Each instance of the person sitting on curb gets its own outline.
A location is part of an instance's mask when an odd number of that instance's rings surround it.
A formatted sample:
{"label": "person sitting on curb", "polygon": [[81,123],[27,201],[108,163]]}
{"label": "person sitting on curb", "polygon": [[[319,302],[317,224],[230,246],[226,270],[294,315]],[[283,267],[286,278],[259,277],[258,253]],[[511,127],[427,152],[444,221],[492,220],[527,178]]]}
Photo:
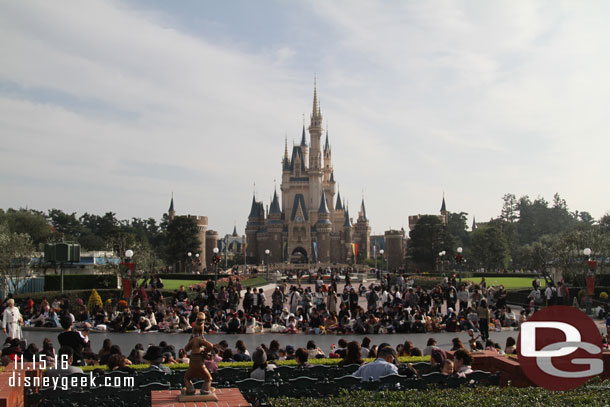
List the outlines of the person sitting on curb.
{"label": "person sitting on curb", "polygon": [[354,377],[361,378],[363,382],[371,380],[375,381],[379,381],[380,377],[393,374],[398,374],[398,368],[394,363],[397,358],[395,350],[391,346],[386,346],[380,350],[377,359],[373,362],[361,366],[353,375]]}

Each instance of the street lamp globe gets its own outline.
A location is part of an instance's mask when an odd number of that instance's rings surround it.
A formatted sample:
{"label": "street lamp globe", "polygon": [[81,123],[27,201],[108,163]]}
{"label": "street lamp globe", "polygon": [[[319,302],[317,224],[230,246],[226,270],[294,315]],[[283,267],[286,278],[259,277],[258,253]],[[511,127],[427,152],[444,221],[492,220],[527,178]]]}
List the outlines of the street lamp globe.
{"label": "street lamp globe", "polygon": [[125,257],[129,258],[133,257],[134,253],[133,250],[129,249],[125,251]]}
{"label": "street lamp globe", "polygon": [[220,250],[216,247],[214,248],[213,249],[213,253],[217,254],[219,251]]}
{"label": "street lamp globe", "polygon": [[458,247],[457,250],[457,252],[461,254],[463,250],[463,248],[462,247]]}
{"label": "street lamp globe", "polygon": [[384,250],[382,248],[379,253],[382,255],[384,254]]}
{"label": "street lamp globe", "polygon": [[188,252],[187,255],[189,257],[193,256],[192,255],[192,252]]}
{"label": "street lamp globe", "polygon": [[199,258],[200,256],[199,252],[198,254],[197,252],[195,255],[196,258]]}
{"label": "street lamp globe", "polygon": [[268,249],[266,249],[265,252],[266,255],[269,255],[270,254],[270,250]]}
{"label": "street lamp globe", "polygon": [[592,252],[590,248],[586,248],[583,250],[583,254],[587,256],[590,256]]}

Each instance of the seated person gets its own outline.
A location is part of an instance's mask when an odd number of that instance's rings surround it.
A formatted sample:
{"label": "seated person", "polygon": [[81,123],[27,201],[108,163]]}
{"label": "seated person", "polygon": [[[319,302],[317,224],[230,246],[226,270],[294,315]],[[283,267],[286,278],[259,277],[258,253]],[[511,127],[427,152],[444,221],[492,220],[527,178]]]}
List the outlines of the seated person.
{"label": "seated person", "polygon": [[59,350],[57,355],[58,359],[58,365],[54,368],[47,369],[44,373],[45,376],[50,377],[55,377],[64,376],[76,373],[83,373],[83,370],[79,367],[73,366],[73,360],[74,352],[72,348],[68,346],[62,346]]}
{"label": "seated person", "polygon": [[269,365],[267,362],[267,357],[266,353],[262,347],[259,347],[253,352],[252,357],[253,366],[250,373],[250,377],[258,380],[265,380],[266,374],[269,371],[273,371],[275,367],[274,365]]}
{"label": "seated person", "polygon": [[172,374],[171,370],[166,366],[162,364],[164,360],[164,356],[161,347],[152,345],[148,348],[143,358],[146,362],[150,364],[149,368],[144,370],[143,372],[154,371],[160,371],[166,374]]}
{"label": "seated person", "polygon": [[473,372],[471,365],[472,361],[472,357],[468,351],[464,350],[459,350],[454,353],[454,368],[455,372],[458,377],[466,377],[466,375]]}
{"label": "seated person", "polygon": [[377,359],[373,362],[361,366],[353,375],[355,377],[360,378],[364,381],[370,381],[368,380],[379,381],[380,377],[393,374],[398,374],[398,367],[394,364],[397,359],[395,350],[391,346],[386,346],[380,350]]}
{"label": "seated person", "polygon": [[442,362],[441,367],[441,373],[446,376],[449,376],[453,374],[454,368],[454,363],[450,359],[446,359]]}
{"label": "seated person", "polygon": [[307,350],[303,348],[298,348],[295,353],[295,359],[297,363],[297,367],[300,368],[308,368],[312,366],[312,365],[308,363],[309,354]]}

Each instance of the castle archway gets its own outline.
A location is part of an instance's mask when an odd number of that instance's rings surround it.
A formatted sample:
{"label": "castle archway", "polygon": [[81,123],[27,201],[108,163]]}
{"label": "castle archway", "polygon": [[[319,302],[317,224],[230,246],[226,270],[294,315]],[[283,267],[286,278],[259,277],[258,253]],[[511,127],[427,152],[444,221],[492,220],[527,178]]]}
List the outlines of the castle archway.
{"label": "castle archway", "polygon": [[290,262],[293,264],[306,264],[308,263],[308,259],[307,252],[303,247],[298,247],[293,250],[291,255],[290,258]]}

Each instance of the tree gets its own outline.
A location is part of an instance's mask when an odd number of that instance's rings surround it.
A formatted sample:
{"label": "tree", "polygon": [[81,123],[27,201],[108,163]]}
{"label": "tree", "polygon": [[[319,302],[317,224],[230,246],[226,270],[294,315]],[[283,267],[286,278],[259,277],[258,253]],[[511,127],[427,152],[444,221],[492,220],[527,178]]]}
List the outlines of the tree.
{"label": "tree", "polygon": [[35,245],[39,245],[41,243],[46,243],[52,240],[53,229],[42,212],[25,209],[13,210],[15,209],[9,209],[5,214],[5,218],[10,232],[20,234],[28,234]]}
{"label": "tree", "polygon": [[492,271],[500,269],[506,269],[509,261],[509,248],[508,243],[504,234],[500,228],[496,226],[487,226],[476,229],[471,236],[470,254],[475,263],[482,266],[488,271]]}
{"label": "tree", "polygon": [[424,267],[432,267],[435,263],[439,252],[443,250],[447,252],[447,258],[451,257],[455,246],[455,242],[453,236],[448,231],[446,227],[437,216],[429,215],[424,215],[418,221],[414,228],[410,233],[410,239],[407,250],[409,257],[415,262]]}
{"label": "tree", "polygon": [[15,233],[10,231],[7,224],[0,222],[0,273],[2,277],[1,283],[5,293],[10,292],[15,292],[14,288],[19,287],[19,283],[27,277],[27,268],[31,259],[34,249],[31,237],[26,233]]}
{"label": "tree", "polygon": [[467,221],[467,217],[468,213],[463,212],[457,213],[449,212],[448,217],[447,231],[454,237],[457,245],[460,246],[464,246],[468,244],[469,239],[469,235]]}
{"label": "tree", "polygon": [[188,252],[196,253],[199,249],[201,244],[198,235],[198,227],[194,219],[184,216],[177,216],[168,224],[167,231],[167,250],[165,254],[165,259],[168,264],[174,264],[185,259]]}
{"label": "tree", "polygon": [[501,218],[510,223],[515,222],[519,217],[519,205],[516,198],[515,194],[505,194],[502,199],[503,199],[503,205],[501,213]]}

